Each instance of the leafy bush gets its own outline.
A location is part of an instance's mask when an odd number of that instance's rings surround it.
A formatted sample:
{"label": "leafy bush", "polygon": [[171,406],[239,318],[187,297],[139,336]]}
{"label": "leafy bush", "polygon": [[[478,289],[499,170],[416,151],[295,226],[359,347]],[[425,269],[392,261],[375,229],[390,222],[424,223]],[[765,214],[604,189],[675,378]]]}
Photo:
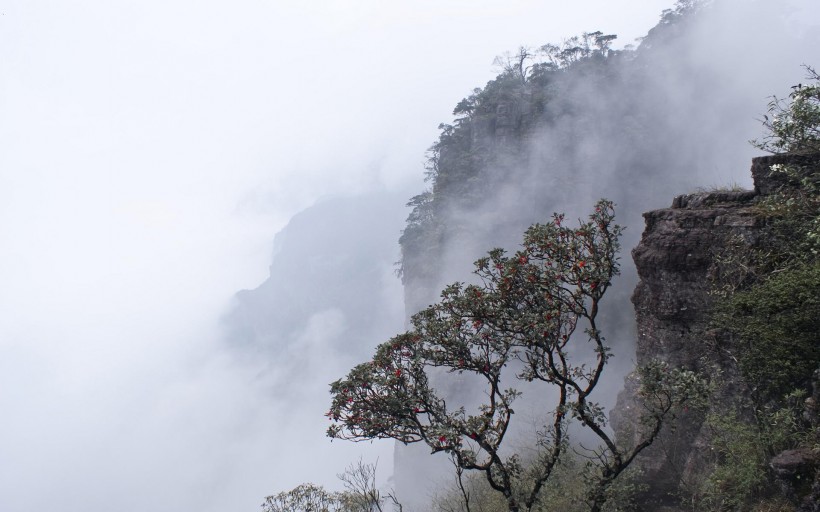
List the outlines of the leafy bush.
{"label": "leafy bush", "polygon": [[748,383],[763,398],[780,398],[797,387],[805,387],[820,362],[820,261],[779,272],[748,290],[736,293],[716,306],[715,324],[734,333],[739,337],[739,346],[735,349],[741,370]]}
{"label": "leafy bush", "polygon": [[796,391],[784,398],[783,402],[746,412],[755,419],[742,417],[738,411],[712,412],[707,417],[706,426],[712,434],[708,453],[712,465],[704,474],[693,499],[694,509],[701,511],[737,511],[758,510],[780,511],[793,510],[793,506],[777,496],[777,490],[771,481],[768,466],[770,458],[781,451],[811,442],[815,433],[802,419],[804,392]]}
{"label": "leafy bush", "polygon": [[787,100],[774,96],[769,104],[768,114],[764,116],[763,123],[769,133],[762,139],[751,142],[758,148],[774,153],[791,152],[815,152],[820,151],[820,76],[812,67],[806,66],[808,85],[801,84],[795,85]]}

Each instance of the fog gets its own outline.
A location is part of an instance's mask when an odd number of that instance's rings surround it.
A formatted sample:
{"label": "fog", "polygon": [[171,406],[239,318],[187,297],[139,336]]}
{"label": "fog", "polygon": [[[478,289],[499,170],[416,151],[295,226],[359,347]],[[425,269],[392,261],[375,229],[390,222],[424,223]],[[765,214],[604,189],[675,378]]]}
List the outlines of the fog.
{"label": "fog", "polygon": [[[494,76],[493,57],[522,45],[536,46],[595,29],[618,34],[620,46],[646,34],[673,1],[591,1],[575,8],[556,1],[393,2],[325,0],[317,2],[103,1],[50,2],[34,0],[0,4],[0,366],[0,511],[19,512],[55,507],[68,512],[257,510],[265,496],[310,480],[338,489],[335,475],[356,460],[379,461],[381,483],[390,484],[393,444],[332,443],[324,436],[327,387],[387,336],[403,329],[402,289],[393,272],[408,198],[423,190],[423,156],[459,99]],[[678,114],[656,128],[666,148],[651,162],[664,170],[652,177],[606,173],[630,165],[631,149],[580,145],[572,160],[589,162],[582,168],[554,165],[554,175],[589,186],[535,198],[527,215],[562,209],[581,216],[593,199],[605,194],[628,204],[628,247],[640,235],[640,210],[669,204],[672,194],[736,182],[748,187],[748,159],[756,153],[745,141],[759,135],[759,117],[770,93],[782,94],[803,77],[799,65],[816,59],[818,5],[804,0],[789,2],[725,2],[679,49],[674,66],[661,54],[653,62],[663,71],[650,81],[652,96],[627,95],[614,111],[590,89],[577,94],[592,106],[589,117],[615,119],[643,100]],[[466,275],[471,261],[489,246],[518,239],[518,230],[477,237],[450,253],[444,283]],[[531,220],[513,212],[523,199],[515,187],[490,200],[487,214],[524,225]],[[550,149],[572,133],[544,132],[530,149],[534,160],[557,158]],[[536,167],[517,170],[527,184]]]}
{"label": "fog", "polygon": [[[673,196],[718,187],[752,187],[749,169],[752,157],[762,153],[747,142],[762,135],[760,119],[772,94],[787,96],[790,86],[803,80],[802,64],[813,64],[820,41],[820,4],[803,0],[790,2],[722,0],[670,30],[650,35],[629,60],[567,74],[553,80],[546,121],[526,133],[526,142],[520,148],[493,134],[475,141],[482,128],[473,124],[471,148],[494,147],[494,157],[472,169],[488,184],[472,194],[481,201],[452,201],[431,207],[434,212],[445,212],[436,220],[444,232],[440,248],[434,249],[437,270],[410,283],[412,310],[432,302],[443,283],[470,279],[471,261],[491,246],[515,247],[525,226],[546,219],[551,211],[567,212],[570,218],[586,217],[593,202],[603,196],[617,202],[618,222],[626,226],[621,257],[622,275],[606,298],[601,325],[614,354],[594,397],[607,408],[613,406],[625,374],[634,367],[634,316],[629,299],[637,279],[628,251],[638,243],[643,227],[642,212],[671,205]],[[423,446],[398,450],[397,476],[406,495],[418,494],[444,480],[451,485],[446,460],[440,462],[438,472]],[[449,395],[447,404],[456,409],[460,403]],[[510,100],[505,112],[515,112],[516,104]],[[519,428],[531,427],[523,420]]]}
{"label": "fog", "polygon": [[[349,362],[321,360],[296,388],[307,397],[296,410],[281,391],[282,372],[301,351],[279,352],[275,365],[261,352],[254,357],[230,338],[224,322],[239,290],[256,288],[268,278],[274,236],[296,214],[326,197],[381,193],[404,199],[421,187],[421,162],[439,124],[463,95],[493,77],[492,58],[501,52],[598,29],[619,34],[624,44],[643,34],[672,2],[594,1],[572,9],[561,2],[509,1],[393,2],[325,0],[320,2],[104,1],[13,1],[0,4],[0,269],[3,284],[0,294],[0,510],[14,512],[56,507],[65,511],[187,511],[255,510],[264,496],[308,480],[335,486],[334,475],[361,456],[389,469],[392,446],[331,443],[323,436],[325,402],[312,402]],[[312,360],[321,359],[327,338],[354,321],[332,308],[305,312],[308,327],[295,337]],[[401,301],[399,286],[386,283],[384,306],[392,312]],[[385,215],[383,227],[398,237],[402,214]]]}

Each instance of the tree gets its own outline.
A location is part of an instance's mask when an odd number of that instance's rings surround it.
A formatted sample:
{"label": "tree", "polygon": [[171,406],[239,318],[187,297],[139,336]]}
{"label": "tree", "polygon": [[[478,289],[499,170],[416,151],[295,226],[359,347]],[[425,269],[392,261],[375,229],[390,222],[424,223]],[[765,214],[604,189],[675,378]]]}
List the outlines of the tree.
{"label": "tree", "polygon": [[773,96],[768,106],[768,114],[763,116],[763,124],[768,133],[762,140],[755,140],[751,143],[760,149],[773,153],[792,152],[815,152],[820,151],[820,76],[811,66],[805,66],[807,74],[806,78],[811,82],[807,85],[801,84],[793,86],[787,100]]}
{"label": "tree", "polygon": [[[609,484],[654,440],[666,418],[674,414],[674,407],[703,393],[703,385],[691,372],[672,370],[659,362],[642,370],[644,418],[638,444],[627,449],[618,445],[607,429],[606,414],[592,397],[611,353],[597,324],[600,303],[618,271],[617,255],[621,228],[615,224],[613,203],[601,200],[588,221],[574,228],[564,226],[564,216],[555,214],[551,223],[532,225],[525,234],[522,248],[512,256],[497,248],[475,263],[480,285],[456,283],[445,288],[438,303],[412,316],[412,329],[378,346],[372,361],[354,367],[347,377],[331,384],[332,404],[327,416],[335,423],[327,430],[330,437],[359,441],[385,438],[407,443],[425,442],[433,452],[449,453],[458,468],[483,472],[490,486],[503,495],[510,511],[530,510],[538,504],[540,491],[568,448],[568,423],[575,421],[595,434],[600,445],[587,450],[580,448],[589,460],[591,478],[587,500],[592,511],[601,510]],[[541,411],[546,424],[535,440],[537,456],[525,470],[520,457],[503,444],[510,430],[514,402],[521,394],[509,381],[540,383],[554,390],[555,403]],[[486,401],[475,410],[451,406],[431,384],[431,373],[457,374],[486,395]]]}
{"label": "tree", "polygon": [[527,81],[531,67],[530,63],[535,56],[532,50],[522,46],[518,50],[514,55],[508,52],[495,58],[493,64],[502,68],[502,74],[515,77],[523,84]]}
{"label": "tree", "polygon": [[561,45],[549,44],[543,45],[540,49],[541,54],[545,56],[551,65],[549,69],[568,69],[574,62],[592,57],[605,59],[612,53],[611,44],[618,37],[613,34],[605,34],[599,30],[594,32],[586,32],[579,36],[574,36],[564,40]]}
{"label": "tree", "polygon": [[345,472],[337,475],[345,487],[345,491],[339,492],[328,491],[324,487],[309,483],[300,485],[289,491],[284,491],[272,496],[268,496],[262,506],[263,512],[384,512],[390,506],[391,510],[401,512],[402,507],[392,492],[383,495],[376,486],[376,464],[365,463],[360,460],[357,464],[352,464],[346,468]]}
{"label": "tree", "polygon": [[289,491],[283,492],[273,496],[268,496],[262,506],[263,512],[292,512],[299,510],[321,512],[342,512],[341,499],[339,493],[330,492],[321,487],[314,484],[302,484]]}

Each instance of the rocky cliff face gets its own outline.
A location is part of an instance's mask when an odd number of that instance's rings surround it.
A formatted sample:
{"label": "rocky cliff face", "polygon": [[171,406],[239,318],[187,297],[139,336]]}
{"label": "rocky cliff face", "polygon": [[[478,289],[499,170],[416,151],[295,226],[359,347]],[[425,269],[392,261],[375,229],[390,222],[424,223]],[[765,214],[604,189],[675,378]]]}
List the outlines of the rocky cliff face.
{"label": "rocky cliff face", "polygon": [[[756,204],[765,196],[790,183],[769,170],[773,164],[820,165],[820,156],[776,155],[754,159],[752,167],[755,189],[751,191],[718,191],[676,196],[671,207],[644,213],[646,226],[641,242],[632,252],[640,280],[632,297],[636,313],[638,337],[636,358],[638,366],[657,359],[713,376],[719,375],[719,384],[709,406],[719,411],[744,398],[749,393],[733,357],[720,333],[710,329],[710,312],[721,287],[734,285],[743,273],[724,258],[728,252],[748,251],[766,246],[765,220]],[[702,471],[706,460],[703,452],[709,445],[709,433],[704,426],[705,413],[692,411],[680,418],[676,429],[667,429],[641,460],[649,488],[643,499],[645,510],[660,510],[677,502],[676,494]],[[613,427],[621,433],[632,432],[634,416],[630,411],[636,405],[634,398],[638,382],[630,376],[611,416]]]}

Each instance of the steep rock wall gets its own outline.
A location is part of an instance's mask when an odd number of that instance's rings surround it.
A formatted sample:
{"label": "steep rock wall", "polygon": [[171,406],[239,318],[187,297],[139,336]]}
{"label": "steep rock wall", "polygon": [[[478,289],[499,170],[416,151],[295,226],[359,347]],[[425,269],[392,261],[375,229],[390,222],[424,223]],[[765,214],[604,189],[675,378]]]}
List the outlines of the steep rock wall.
{"label": "steep rock wall", "polygon": [[[640,281],[632,296],[637,324],[636,363],[641,365],[658,360],[721,378],[709,405],[712,410],[721,410],[744,398],[748,391],[733,358],[719,332],[710,330],[710,314],[719,289],[737,277],[736,269],[725,258],[727,252],[749,251],[766,246],[765,219],[756,205],[762,198],[791,183],[770,169],[773,164],[820,165],[820,155],[776,155],[753,159],[752,172],[755,188],[751,191],[716,191],[677,196],[671,207],[644,213],[646,226],[641,242],[632,252]],[[677,494],[702,471],[706,460],[703,452],[709,444],[709,433],[704,426],[705,413],[692,411],[681,417],[675,429],[667,428],[652,447],[640,458],[645,480],[650,487],[641,500],[645,510],[676,510]],[[640,406],[633,400],[639,384],[634,376],[629,376],[611,418],[613,426],[626,439],[635,431],[633,408]]]}

